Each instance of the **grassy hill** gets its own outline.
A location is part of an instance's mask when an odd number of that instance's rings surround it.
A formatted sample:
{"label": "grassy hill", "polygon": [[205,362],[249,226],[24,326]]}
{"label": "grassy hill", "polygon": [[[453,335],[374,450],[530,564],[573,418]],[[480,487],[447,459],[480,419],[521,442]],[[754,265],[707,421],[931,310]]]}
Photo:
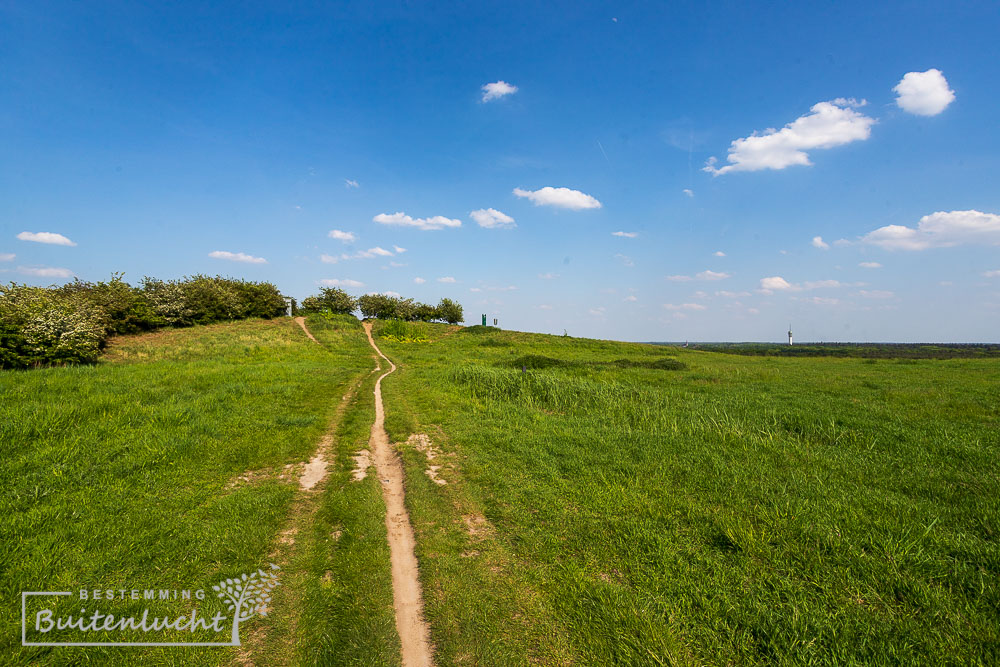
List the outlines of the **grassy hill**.
{"label": "grassy hill", "polygon": [[420,473],[429,464],[420,452],[408,450],[410,492],[430,616],[443,663],[518,664],[608,664],[995,663],[1000,649],[996,611],[1000,606],[1000,483],[995,462],[1000,451],[1000,368],[993,359],[885,360],[841,358],[767,358],[470,328],[425,344],[384,343],[385,352],[401,362],[401,370],[385,387],[390,434],[403,441],[410,432],[427,432],[441,449],[443,487]]}
{"label": "grassy hill", "polygon": [[[821,663],[990,664],[1000,661],[1000,503],[1000,406],[1000,371],[994,359],[881,359],[753,356],[442,325],[376,323],[376,341],[400,368],[383,382],[387,428],[405,462],[407,503],[416,535],[424,603],[439,664],[780,664]],[[119,338],[96,366],[0,372],[0,576],[3,636],[0,654],[14,664],[97,662],[175,664],[398,664],[381,490],[374,473],[352,482],[353,455],[366,446],[372,415],[373,357],[357,322],[313,317],[308,324],[322,345],[311,343],[291,320],[238,322]],[[272,616],[255,621],[242,649],[44,649],[19,647],[19,592],[97,586],[209,586],[217,580],[270,561],[281,561],[282,577]],[[325,434],[333,444],[330,476],[318,495],[302,496],[296,477]]]}

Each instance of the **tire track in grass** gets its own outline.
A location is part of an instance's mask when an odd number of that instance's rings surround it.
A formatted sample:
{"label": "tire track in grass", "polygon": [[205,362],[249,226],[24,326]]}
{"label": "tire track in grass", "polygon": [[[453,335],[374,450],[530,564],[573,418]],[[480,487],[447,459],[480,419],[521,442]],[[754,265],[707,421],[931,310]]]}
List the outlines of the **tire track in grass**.
{"label": "tire track in grass", "polygon": [[[290,506],[288,516],[268,559],[286,569],[295,559],[299,552],[297,538],[304,527],[309,524],[319,509],[320,495],[328,475],[330,462],[335,458],[333,446],[337,430],[352,399],[365,378],[371,375],[372,371],[365,375],[363,371],[350,381],[329,425],[308,462],[299,465],[298,487],[296,495]],[[261,655],[266,638],[267,628],[259,626],[236,651],[232,663],[246,667],[252,667],[259,664],[289,664],[295,657],[294,637],[298,619],[294,612],[289,622],[289,631],[285,637],[278,655],[273,654],[265,658]],[[276,593],[276,603],[290,610],[296,610],[300,603],[303,573],[288,570],[285,577],[292,579]],[[298,317],[294,320],[314,343],[322,345],[313,335],[306,325],[304,317]]]}
{"label": "tire track in grass", "polygon": [[392,581],[397,630],[400,638],[403,667],[421,667],[433,665],[432,652],[429,640],[429,629],[423,617],[423,602],[419,579],[418,565],[415,553],[415,537],[405,505],[404,474],[401,462],[391,447],[384,425],[384,410],[381,392],[381,381],[397,369],[392,361],[382,353],[373,340],[371,322],[363,322],[369,343],[378,355],[388,362],[391,368],[377,379],[374,390],[376,413],[369,442],[369,451],[373,452],[377,472],[381,482],[386,509],[385,521],[391,556]]}

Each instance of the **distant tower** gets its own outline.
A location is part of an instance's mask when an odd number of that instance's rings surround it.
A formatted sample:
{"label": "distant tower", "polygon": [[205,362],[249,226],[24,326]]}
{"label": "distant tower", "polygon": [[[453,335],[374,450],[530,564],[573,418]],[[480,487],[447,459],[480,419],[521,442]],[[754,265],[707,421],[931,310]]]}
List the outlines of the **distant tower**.
{"label": "distant tower", "polygon": [[788,342],[789,346],[793,345],[793,333],[789,324],[788,337]]}

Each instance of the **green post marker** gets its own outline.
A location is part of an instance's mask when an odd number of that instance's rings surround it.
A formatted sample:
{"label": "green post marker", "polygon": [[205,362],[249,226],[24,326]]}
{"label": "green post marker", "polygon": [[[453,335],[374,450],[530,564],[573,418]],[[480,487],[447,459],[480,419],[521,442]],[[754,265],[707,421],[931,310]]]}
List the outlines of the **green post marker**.
{"label": "green post marker", "polygon": [[482,314],[482,325],[485,326],[486,326],[487,322],[486,314]]}

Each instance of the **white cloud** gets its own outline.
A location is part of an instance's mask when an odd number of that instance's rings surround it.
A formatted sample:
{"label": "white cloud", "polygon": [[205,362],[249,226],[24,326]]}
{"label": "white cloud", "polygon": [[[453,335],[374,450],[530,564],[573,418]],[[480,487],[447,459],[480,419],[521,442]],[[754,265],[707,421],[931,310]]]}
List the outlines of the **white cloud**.
{"label": "white cloud", "polygon": [[345,179],[345,187],[352,189],[356,189],[360,187],[358,181],[350,179]]}
{"label": "white cloud", "polygon": [[552,310],[554,306],[547,304],[540,304],[541,305],[537,306],[538,309],[547,310]]}
{"label": "white cloud", "polygon": [[512,191],[516,196],[529,199],[537,206],[546,205],[575,210],[601,208],[602,204],[595,198],[579,191],[563,187],[556,188],[547,186],[535,191],[527,191],[517,187]]}
{"label": "white cloud", "polygon": [[865,298],[880,299],[885,299],[892,298],[895,296],[894,292],[885,290],[859,290],[858,295]]}
{"label": "white cloud", "polygon": [[393,246],[394,251],[398,254],[401,254],[407,252],[407,249],[396,245]]}
{"label": "white cloud", "polygon": [[550,280],[558,278],[560,274],[550,273],[538,274],[538,279]]}
{"label": "white cloud", "polygon": [[16,258],[16,254],[12,253],[0,253],[0,261],[12,261]]}
{"label": "white cloud", "polygon": [[362,287],[364,283],[351,279],[320,279],[320,284],[327,286],[350,287]]}
{"label": "white cloud", "polygon": [[714,167],[715,159],[711,159],[703,170],[717,176],[728,172],[739,171],[755,171],[765,169],[782,169],[795,165],[812,165],[807,150],[826,149],[869,138],[871,126],[877,121],[856,111],[854,107],[863,106],[864,101],[838,99],[833,101],[816,103],[809,114],[802,116],[778,130],[771,128],[733,141],[729,149],[728,164],[720,168]]}
{"label": "white cloud", "polygon": [[683,194],[684,194],[689,197],[694,197],[694,194],[692,190],[686,188],[682,190]]}
{"label": "white cloud", "polygon": [[632,295],[628,295],[630,296],[625,297],[624,301],[627,302],[635,302],[638,300],[636,296]]}
{"label": "white cloud", "polygon": [[639,234],[636,232],[632,232],[618,231],[612,233],[613,236],[627,238],[636,238]]}
{"label": "white cloud", "polygon": [[47,267],[18,267],[18,271],[23,274],[37,277],[56,278],[68,278],[73,276],[74,274],[71,270],[63,268]]}
{"label": "white cloud", "polygon": [[689,310],[702,311],[708,309],[705,305],[693,303],[686,303],[678,305],[667,303],[669,304],[663,304],[663,307],[668,310]]}
{"label": "white cloud", "polygon": [[447,276],[445,277],[440,277],[436,280],[441,283],[448,283],[450,284],[455,283],[458,281],[453,277]]}
{"label": "white cloud", "polygon": [[603,307],[593,308],[588,310],[588,313],[595,316],[604,316],[606,309]]}
{"label": "white cloud", "polygon": [[371,259],[377,257],[389,257],[393,256],[393,252],[380,247],[375,247],[365,250],[360,250],[352,254],[343,253],[338,257],[325,254],[321,255],[321,261],[328,263],[335,263],[341,260],[366,259]]}
{"label": "white cloud", "polygon": [[483,95],[482,96],[482,101],[485,102],[501,98],[505,96],[513,94],[518,91],[518,87],[500,80],[495,82],[486,84],[482,86]]}
{"label": "white cloud", "polygon": [[983,277],[989,278],[1000,277],[1000,270],[990,270],[982,273]]}
{"label": "white cloud", "polygon": [[974,210],[938,212],[921,217],[916,228],[899,225],[889,225],[876,229],[863,237],[861,241],[890,250],[922,250],[930,248],[950,247],[965,244],[977,244],[1000,245],[1000,215],[985,213]]}
{"label": "white cloud", "polygon": [[422,284],[426,283],[426,279],[425,279],[421,277],[415,277],[412,281],[416,284]]}
{"label": "white cloud", "polygon": [[[765,294],[770,294],[774,291],[797,291],[819,289],[844,287],[851,285],[842,283],[836,280],[830,280],[808,281],[801,284],[802,285],[790,283],[780,276],[764,277],[760,281],[760,287],[759,291]],[[866,283],[854,283],[854,286],[861,286]]]}
{"label": "white cloud", "polygon": [[622,262],[624,266],[629,267],[634,267],[634,262],[629,256],[619,253],[618,253],[613,256]]}
{"label": "white cloud", "polygon": [[25,231],[18,234],[16,238],[23,241],[28,241],[48,244],[68,246],[76,246],[77,244],[61,234],[49,232],[29,232]]}
{"label": "white cloud", "polygon": [[760,289],[764,291],[781,290],[788,290],[795,289],[793,285],[789,283],[783,278],[779,276],[773,276],[760,279]]}
{"label": "white cloud", "polygon": [[738,298],[751,296],[750,292],[743,291],[739,292],[735,292],[722,290],[723,291],[716,291],[714,295],[719,296],[726,298]]}
{"label": "white cloud", "polygon": [[240,252],[236,253],[225,251],[217,251],[219,250],[210,252],[208,256],[212,258],[248,263],[259,264],[267,263],[267,260],[261,257],[257,257]]}
{"label": "white cloud", "polygon": [[875,262],[859,262],[859,266],[863,268],[867,268],[871,269],[882,268],[882,264]]}
{"label": "white cloud", "polygon": [[954,92],[948,87],[948,83],[941,71],[932,68],[924,72],[908,72],[893,89],[897,94],[896,104],[902,109],[912,114],[927,116],[933,116],[942,112],[955,98]]}
{"label": "white cloud", "polygon": [[830,248],[830,245],[823,241],[822,236],[815,236],[811,242],[813,246],[820,249],[827,250]]}
{"label": "white cloud", "polygon": [[461,221],[456,219],[450,219],[443,216],[435,216],[428,218],[414,218],[402,212],[397,212],[393,214],[381,214],[374,216],[373,221],[380,224],[406,226],[414,227],[424,231],[431,230],[439,230],[447,227],[452,228],[457,228],[461,226]]}
{"label": "white cloud", "polygon": [[674,282],[687,282],[693,280],[693,278],[689,276],[685,275],[670,275],[672,276],[667,276],[667,280]]}
{"label": "white cloud", "polygon": [[345,242],[353,242],[357,240],[357,236],[353,233],[334,229],[329,232],[328,235],[331,238]]}
{"label": "white cloud", "polygon": [[[394,268],[398,268],[407,266],[407,264],[405,263],[401,263],[393,261],[389,261],[389,266]],[[386,267],[381,267],[384,268]]]}
{"label": "white cloud", "polygon": [[481,227],[490,229],[497,228],[511,228],[516,227],[514,219],[504,213],[492,208],[482,209],[470,212],[470,217]]}
{"label": "white cloud", "polygon": [[725,257],[726,255],[727,254],[721,251],[717,251],[713,253],[713,256],[720,257]]}

